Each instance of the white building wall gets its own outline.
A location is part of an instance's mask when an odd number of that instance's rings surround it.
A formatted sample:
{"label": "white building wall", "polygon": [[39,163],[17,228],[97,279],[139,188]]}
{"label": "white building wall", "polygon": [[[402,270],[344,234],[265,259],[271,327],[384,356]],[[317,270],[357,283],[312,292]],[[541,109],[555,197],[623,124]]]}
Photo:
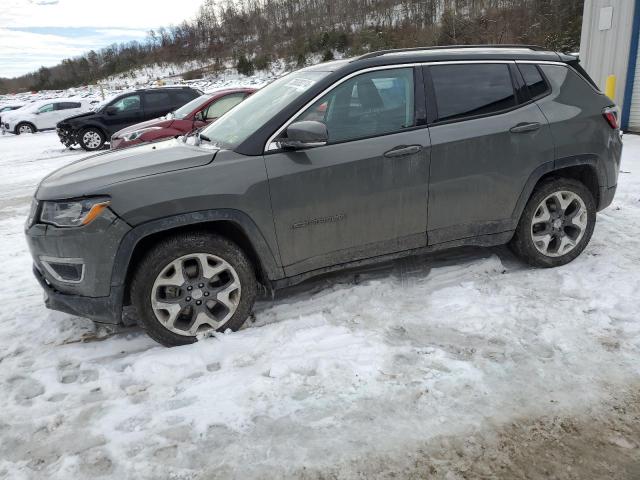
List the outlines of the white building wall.
{"label": "white building wall", "polygon": [[[609,75],[616,75],[617,79],[616,94],[614,99],[617,105],[622,106],[624,101],[624,93],[627,74],[633,22],[635,0],[585,0],[580,51],[580,63],[604,92],[606,80]],[[607,22],[609,13],[611,13],[611,22]],[[607,7],[613,8],[612,12]]]}

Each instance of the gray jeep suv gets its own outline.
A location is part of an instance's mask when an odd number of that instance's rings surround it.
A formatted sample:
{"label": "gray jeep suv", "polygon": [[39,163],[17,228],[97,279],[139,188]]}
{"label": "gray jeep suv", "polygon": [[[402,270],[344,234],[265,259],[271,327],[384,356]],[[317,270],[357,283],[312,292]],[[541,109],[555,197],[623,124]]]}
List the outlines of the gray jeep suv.
{"label": "gray jeep suv", "polygon": [[574,58],[534,47],[483,46],[382,51],[305,68],[274,81],[197,135],[98,154],[71,164],[47,176],[37,190],[26,228],[36,275],[45,290],[47,307],[103,322],[119,323],[133,315],[153,338],[166,346],[192,343],[202,331],[238,330],[250,313],[257,294],[288,286],[322,273],[408,255],[467,245],[491,246],[508,243],[523,260],[537,267],[559,266],[574,260],[590,242],[598,211],[610,205],[616,189],[622,147],[617,108],[597,88]]}

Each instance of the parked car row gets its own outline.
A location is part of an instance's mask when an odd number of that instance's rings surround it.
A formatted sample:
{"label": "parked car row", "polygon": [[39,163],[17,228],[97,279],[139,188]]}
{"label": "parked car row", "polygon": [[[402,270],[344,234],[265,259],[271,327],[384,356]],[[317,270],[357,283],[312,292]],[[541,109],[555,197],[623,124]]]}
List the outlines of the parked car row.
{"label": "parked car row", "polygon": [[115,133],[111,138],[110,147],[114,149],[186,134],[192,131],[199,129],[216,120],[256,90],[247,87],[221,90],[213,94],[202,95],[192,100],[188,103],[162,117],[129,126]]}
{"label": "parked car row", "polygon": [[187,134],[203,127],[217,119],[254,92],[254,88],[234,88],[221,90],[211,94],[204,94],[200,90],[189,87],[166,87],[141,89],[117,95],[96,106],[85,99],[71,98],[61,98],[37,101],[25,106],[19,105],[10,105],[0,108],[0,123],[3,131],[18,135],[51,129],[55,128],[62,144],[69,147],[79,146],[88,151],[101,150],[108,142],[111,149],[123,148],[143,143]]}

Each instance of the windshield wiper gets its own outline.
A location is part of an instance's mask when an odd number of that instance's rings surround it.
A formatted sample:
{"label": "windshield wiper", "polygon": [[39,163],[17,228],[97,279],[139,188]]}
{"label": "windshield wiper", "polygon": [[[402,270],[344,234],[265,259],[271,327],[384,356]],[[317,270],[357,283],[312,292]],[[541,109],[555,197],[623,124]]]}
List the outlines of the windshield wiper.
{"label": "windshield wiper", "polygon": [[211,142],[211,139],[207,136],[201,133],[198,135],[199,139],[209,142]]}

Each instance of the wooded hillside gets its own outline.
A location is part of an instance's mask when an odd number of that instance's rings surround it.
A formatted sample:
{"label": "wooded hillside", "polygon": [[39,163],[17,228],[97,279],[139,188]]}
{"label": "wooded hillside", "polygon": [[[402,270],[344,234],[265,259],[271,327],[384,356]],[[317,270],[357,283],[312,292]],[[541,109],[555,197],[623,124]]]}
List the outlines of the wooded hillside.
{"label": "wooded hillside", "polygon": [[231,59],[245,75],[267,67],[272,58],[282,58],[301,66],[315,53],[328,61],[336,51],[348,55],[356,55],[367,51],[390,48],[458,44],[514,43],[535,44],[561,51],[576,51],[579,46],[583,0],[234,0],[206,0],[195,19],[150,32],[146,41],[112,45],[99,51],[90,51],[78,58],[64,60],[60,65],[14,79],[0,79],[0,93],[24,90],[57,89],[93,83],[108,76],[153,63],[178,63],[190,60],[201,60],[206,71],[213,72]]}

